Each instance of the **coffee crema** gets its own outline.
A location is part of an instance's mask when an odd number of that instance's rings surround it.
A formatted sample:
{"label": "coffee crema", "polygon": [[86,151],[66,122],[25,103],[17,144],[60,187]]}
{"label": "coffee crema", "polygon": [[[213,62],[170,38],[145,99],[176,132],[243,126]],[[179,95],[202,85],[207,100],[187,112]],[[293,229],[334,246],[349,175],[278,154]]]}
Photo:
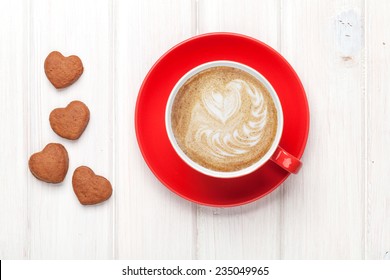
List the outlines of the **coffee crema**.
{"label": "coffee crema", "polygon": [[215,66],[202,71],[189,78],[179,90],[173,102],[171,113],[171,121],[172,131],[179,147],[191,160],[208,169],[217,171],[228,172],[237,171],[250,166],[259,161],[271,147],[276,135],[278,120],[275,104],[269,92],[261,82],[247,72],[233,67],[221,66]]}

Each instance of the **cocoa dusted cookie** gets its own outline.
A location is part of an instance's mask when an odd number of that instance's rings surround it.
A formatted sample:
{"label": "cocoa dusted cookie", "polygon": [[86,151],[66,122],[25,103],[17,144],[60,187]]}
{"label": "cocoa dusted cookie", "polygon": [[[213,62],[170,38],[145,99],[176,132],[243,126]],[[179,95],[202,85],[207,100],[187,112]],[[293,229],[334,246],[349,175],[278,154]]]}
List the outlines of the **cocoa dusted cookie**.
{"label": "cocoa dusted cookie", "polygon": [[90,112],[87,106],[83,102],[79,101],[73,101],[64,108],[57,108],[52,111],[49,118],[50,125],[54,132],[60,136],[67,139],[74,140],[78,139],[84,131],[88,124],[90,117]]}
{"label": "cocoa dusted cookie", "polygon": [[47,144],[43,150],[32,155],[29,160],[29,168],[31,172],[36,178],[45,182],[52,183],[59,183],[63,181],[67,173],[69,164],[69,160],[67,151],[63,145],[56,143]]}
{"label": "cocoa dusted cookie", "polygon": [[75,82],[82,75],[84,68],[81,60],[78,56],[72,55],[68,57],[64,57],[59,51],[54,51],[49,54],[45,60],[44,65],[45,73],[50,82],[58,89],[64,88],[69,86]]}
{"label": "cocoa dusted cookie", "polygon": [[74,171],[72,179],[72,183],[74,191],[77,197],[81,204],[86,205],[91,205],[99,203],[104,201],[108,199],[112,194],[112,187],[110,182],[105,178],[101,176],[96,175],[89,167],[84,166],[80,166]]}

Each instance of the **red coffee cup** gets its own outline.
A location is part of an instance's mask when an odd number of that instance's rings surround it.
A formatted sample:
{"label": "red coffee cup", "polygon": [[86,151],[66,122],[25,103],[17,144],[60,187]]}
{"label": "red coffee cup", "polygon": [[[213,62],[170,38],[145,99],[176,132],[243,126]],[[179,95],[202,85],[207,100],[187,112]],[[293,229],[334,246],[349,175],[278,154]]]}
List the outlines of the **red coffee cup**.
{"label": "red coffee cup", "polygon": [[[185,74],[176,84],[172,90],[166,105],[165,118],[165,124],[168,137],[175,151],[185,163],[195,170],[209,176],[220,178],[233,178],[243,176],[253,172],[262,166],[267,162],[271,160],[288,172],[297,174],[302,164],[300,160],[290,154],[282,148],[279,144],[283,130],[283,111],[280,101],[276,92],[272,86],[265,77],[251,67],[237,62],[223,60],[225,61],[213,61],[197,66]],[[171,124],[171,115],[173,103],[179,90],[185,83],[189,79],[198,73],[206,69],[218,66],[224,66],[236,68],[245,71],[258,80],[266,87],[271,96],[276,108],[278,120],[276,133],[274,141],[268,151],[257,161],[250,166],[237,171],[225,172],[217,171],[209,169],[195,162],[185,154],[179,146],[174,135]]]}

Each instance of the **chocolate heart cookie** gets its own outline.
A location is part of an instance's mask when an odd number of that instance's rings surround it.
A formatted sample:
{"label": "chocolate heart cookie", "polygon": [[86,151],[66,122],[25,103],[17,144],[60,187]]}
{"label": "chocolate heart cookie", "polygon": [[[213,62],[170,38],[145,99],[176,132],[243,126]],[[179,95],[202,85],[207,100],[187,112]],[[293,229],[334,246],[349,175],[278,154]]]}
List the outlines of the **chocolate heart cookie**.
{"label": "chocolate heart cookie", "polygon": [[58,89],[67,87],[75,82],[82,75],[83,71],[83,65],[81,60],[78,56],[72,55],[68,57],[64,57],[59,51],[54,51],[49,54],[45,60],[44,65],[45,73],[50,82]]}
{"label": "chocolate heart cookie", "polygon": [[30,157],[29,162],[29,168],[31,172],[36,178],[45,182],[52,183],[59,183],[63,181],[67,173],[69,164],[69,160],[67,151],[63,145],[56,143],[50,143],[40,152],[34,154]]}
{"label": "chocolate heart cookie", "polygon": [[62,137],[67,139],[74,140],[78,139],[84,131],[89,121],[90,116],[90,112],[87,106],[83,102],[79,101],[73,101],[64,108],[57,108],[52,111],[49,118],[50,125],[55,133]]}
{"label": "chocolate heart cookie", "polygon": [[90,205],[99,203],[104,201],[108,199],[112,194],[112,187],[110,182],[105,178],[101,176],[96,175],[89,167],[84,166],[80,166],[74,171],[72,179],[72,183],[74,191],[77,197],[81,204],[86,205]]}

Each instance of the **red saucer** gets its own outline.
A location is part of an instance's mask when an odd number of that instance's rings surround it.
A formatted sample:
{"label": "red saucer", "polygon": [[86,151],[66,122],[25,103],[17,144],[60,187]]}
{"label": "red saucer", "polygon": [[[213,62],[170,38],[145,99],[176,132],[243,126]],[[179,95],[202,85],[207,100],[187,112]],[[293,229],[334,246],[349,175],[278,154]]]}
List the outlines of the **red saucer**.
{"label": "red saucer", "polygon": [[135,112],[135,125],[137,138],[140,149],[147,164],[158,179],[173,192],[193,202],[210,206],[226,207],[240,205],[254,201],[276,189],[290,174],[270,161],[253,173],[242,177],[231,179],[220,179],[207,176],[195,171],[185,164],[175,152],[168,139],[165,128],[164,114],[167,100],[172,89],[178,80],[191,69],[206,62],[217,60],[230,60],[245,64],[253,68],[265,76],[277,92],[283,108],[284,116],[284,127],[280,146],[296,157],[301,158],[307,141],[309,126],[309,110],[304,89],[294,70],[280,54],[262,42],[243,35],[230,33],[209,33],[191,38],[173,47],[158,60],[148,73],[140,89]]}

